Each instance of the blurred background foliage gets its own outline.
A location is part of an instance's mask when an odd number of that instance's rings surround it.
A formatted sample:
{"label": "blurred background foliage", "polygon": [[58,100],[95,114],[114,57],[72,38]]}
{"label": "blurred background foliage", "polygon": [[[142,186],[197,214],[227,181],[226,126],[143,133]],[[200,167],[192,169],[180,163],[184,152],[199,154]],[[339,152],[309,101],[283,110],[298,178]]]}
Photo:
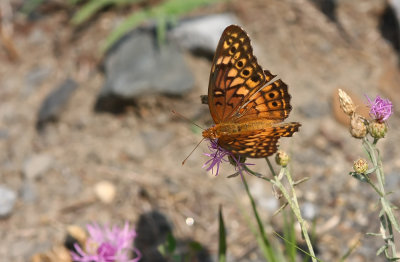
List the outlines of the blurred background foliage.
{"label": "blurred background foliage", "polygon": [[[109,35],[100,48],[101,52],[105,52],[117,41],[128,32],[146,21],[153,21],[157,23],[157,37],[160,44],[164,41],[168,23],[176,23],[177,19],[181,16],[205,5],[221,1],[228,1],[226,0],[167,0],[161,1],[135,0],[67,0],[67,8],[75,11],[70,21],[73,26],[82,26],[96,16],[100,12],[108,8],[113,8],[117,9],[126,8],[133,10]],[[47,1],[44,0],[27,0],[20,10],[25,14],[29,15]]]}

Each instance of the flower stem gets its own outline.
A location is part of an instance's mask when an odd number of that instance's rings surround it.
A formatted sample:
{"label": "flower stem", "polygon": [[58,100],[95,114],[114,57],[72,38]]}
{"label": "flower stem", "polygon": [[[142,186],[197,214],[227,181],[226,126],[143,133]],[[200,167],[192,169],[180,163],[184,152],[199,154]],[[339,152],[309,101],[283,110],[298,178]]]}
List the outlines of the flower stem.
{"label": "flower stem", "polygon": [[[257,210],[256,204],[253,197],[252,196],[247,183],[244,176],[240,176],[242,177],[242,181],[244,185],[247,194],[250,200],[253,212],[256,219],[261,238],[265,246],[265,249],[263,249],[267,258],[268,258],[268,261],[275,262],[278,260],[274,254],[274,252],[271,248],[272,246],[265,232],[264,227],[261,220]],[[249,170],[251,169],[246,168]],[[252,174],[254,173],[253,171]]]}
{"label": "flower stem", "polygon": [[391,256],[385,251],[386,258],[397,261],[396,257],[397,255],[393,232],[393,225],[398,228],[397,222],[393,214],[392,208],[390,202],[386,198],[385,187],[384,189],[385,179],[382,164],[379,154],[379,152],[376,148],[377,141],[379,140],[375,138],[372,144],[367,140],[369,139],[364,138],[363,143],[365,146],[369,157],[375,169],[375,173],[377,177],[378,186],[372,183],[368,176],[365,176],[367,181],[374,189],[378,193],[380,197],[380,202],[382,207],[384,219],[380,219],[381,234],[383,239],[391,250]]}
{"label": "flower stem", "polygon": [[[280,190],[284,196],[296,217],[300,225],[302,232],[313,262],[317,262],[317,261],[311,242],[310,238],[307,231],[307,226],[306,222],[302,217],[295,190],[294,187],[294,183],[290,173],[287,168],[283,167],[277,177],[276,174],[272,167],[272,166],[268,158],[265,158],[271,171],[274,176],[273,184],[277,186]],[[292,198],[282,183],[280,177],[284,174],[288,180]]]}
{"label": "flower stem", "polygon": [[384,195],[376,186],[370,179],[368,176],[369,175],[365,175],[364,177],[367,182],[380,196],[381,197],[385,196]]}
{"label": "flower stem", "polygon": [[[274,186],[278,187],[287,201],[289,205],[293,211],[300,225],[305,240],[310,253],[309,254],[313,262],[320,261],[316,257],[307,231],[307,227],[306,223],[302,217],[300,209],[298,203],[296,194],[294,188],[294,183],[292,178],[290,174],[286,168],[282,168],[278,176],[273,168],[271,163],[268,158],[266,158],[269,168],[275,179],[268,178],[258,173],[253,171],[246,166],[244,167],[245,171],[252,175],[272,183]],[[281,179],[285,173],[289,182],[293,197],[290,197],[289,193],[281,182]],[[249,194],[248,188],[245,184],[246,190]],[[256,211],[253,207],[254,212],[256,213]],[[253,201],[251,205],[253,206]]]}

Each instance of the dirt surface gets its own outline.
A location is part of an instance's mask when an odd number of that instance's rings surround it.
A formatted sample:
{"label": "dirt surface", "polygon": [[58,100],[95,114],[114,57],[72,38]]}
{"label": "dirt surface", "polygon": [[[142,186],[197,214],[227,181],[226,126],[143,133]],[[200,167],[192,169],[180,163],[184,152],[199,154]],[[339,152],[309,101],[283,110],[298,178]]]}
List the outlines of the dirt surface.
{"label": "dirt surface", "polygon": [[[170,113],[170,109],[176,110],[200,125],[208,128],[212,123],[207,106],[200,104],[199,96],[206,93],[210,68],[209,60],[187,54],[186,58],[196,78],[196,84],[192,92],[182,98],[146,97],[140,100],[137,107],[122,115],[98,114],[93,110],[97,94],[103,85],[104,77],[98,67],[101,62],[98,46],[120,19],[112,10],[108,10],[83,29],[76,31],[68,24],[69,14],[63,11],[53,12],[35,21],[17,20],[12,38],[19,57],[14,61],[10,60],[4,48],[0,50],[0,182],[19,193],[16,204],[10,216],[0,220],[0,257],[6,261],[28,261],[32,254],[45,251],[62,242],[68,225],[74,224],[82,226],[91,221],[122,224],[125,220],[136,223],[140,215],[155,210],[164,214],[173,226],[175,237],[182,239],[193,239],[206,246],[214,257],[218,250],[218,206],[223,205],[227,231],[229,261],[262,261],[254,235],[250,231],[244,214],[251,211],[240,178],[226,179],[235,170],[226,164],[216,177],[201,168],[205,160],[206,144],[202,143],[182,167],[181,163],[201,138],[200,130]],[[365,93],[374,98],[377,93],[399,102],[397,53],[379,32],[379,21],[385,6],[385,1],[338,1],[336,24],[306,0],[290,1],[256,0],[251,1],[234,1],[205,8],[190,15],[204,14],[222,11],[232,11],[237,15],[252,39],[259,64],[278,75],[288,84],[292,99],[293,110],[288,121],[299,121],[302,125],[300,132],[290,139],[282,139],[281,147],[292,154],[292,171],[296,179],[311,177],[297,188],[300,205],[311,206],[315,211],[318,257],[324,261],[337,261],[356,241],[360,242],[347,261],[385,261],[375,257],[375,252],[382,244],[382,240],[364,233],[379,231],[377,198],[370,189],[348,175],[353,161],[363,154],[360,141],[351,137],[347,129],[335,118],[332,103],[338,88],[349,90],[363,102]],[[80,86],[70,100],[58,122],[51,124],[40,134],[35,128],[37,113],[45,97],[68,76],[76,80]],[[398,115],[394,114],[389,123],[390,132],[380,145],[388,181],[388,189],[394,191],[392,201],[399,206],[399,153],[400,132]],[[265,223],[271,223],[275,230],[280,231],[281,217],[272,215],[279,205],[275,199],[270,184],[253,177],[247,179],[259,205]],[[51,160],[50,166],[41,174],[30,180],[23,175],[29,159],[42,155]],[[95,185],[102,181],[110,181],[116,187],[116,197],[110,205],[96,199]],[[266,162],[261,160],[251,160],[257,171],[266,173]],[[186,218],[194,218],[194,225],[187,225]]]}

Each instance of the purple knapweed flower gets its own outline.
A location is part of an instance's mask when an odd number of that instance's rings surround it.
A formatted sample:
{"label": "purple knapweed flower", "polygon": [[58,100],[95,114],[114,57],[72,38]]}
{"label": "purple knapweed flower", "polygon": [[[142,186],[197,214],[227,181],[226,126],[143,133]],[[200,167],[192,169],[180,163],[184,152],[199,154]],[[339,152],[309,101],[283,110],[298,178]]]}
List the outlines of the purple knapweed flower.
{"label": "purple knapweed flower", "polygon": [[208,147],[211,152],[212,153],[205,153],[206,157],[207,156],[211,158],[202,166],[208,171],[209,171],[211,170],[214,175],[214,167],[216,167],[216,170],[215,175],[217,176],[219,172],[220,164],[223,162],[229,162],[229,160],[225,157],[231,157],[233,160],[235,164],[235,168],[241,176],[244,169],[244,166],[249,165],[254,165],[249,163],[244,163],[240,161],[240,156],[238,156],[234,155],[234,154],[218,145],[218,139],[209,139],[209,143]]}
{"label": "purple knapweed flower", "polygon": [[383,122],[387,120],[391,115],[393,113],[392,109],[393,105],[389,99],[384,99],[379,96],[376,97],[374,101],[371,101],[369,97],[367,95],[366,97],[367,99],[369,104],[370,110],[370,116],[374,118],[375,120],[379,122]]}
{"label": "purple knapweed flower", "polygon": [[[126,222],[124,227],[120,229],[117,225],[110,228],[105,225],[103,229],[97,224],[95,223],[87,225],[87,229],[89,233],[89,236],[86,242],[85,251],[77,244],[73,245],[78,253],[71,252],[72,260],[78,262],[136,262],[140,260],[141,256],[140,252],[136,249],[133,248],[133,241],[136,236],[136,231],[129,228],[129,223]],[[134,259],[130,259],[132,250],[136,253],[137,257]]]}

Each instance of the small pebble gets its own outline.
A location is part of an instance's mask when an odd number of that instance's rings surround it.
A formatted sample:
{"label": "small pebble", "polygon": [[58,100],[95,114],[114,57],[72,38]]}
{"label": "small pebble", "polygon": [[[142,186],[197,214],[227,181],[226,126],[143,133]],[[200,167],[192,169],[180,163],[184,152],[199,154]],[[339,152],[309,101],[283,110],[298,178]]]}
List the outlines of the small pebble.
{"label": "small pebble", "polygon": [[14,207],[17,196],[16,192],[3,185],[0,185],[0,218],[2,218],[6,217],[10,215]]}
{"label": "small pebble", "polygon": [[107,204],[112,203],[115,198],[116,192],[116,190],[115,185],[108,181],[99,181],[95,186],[95,191],[96,195],[102,202]]}
{"label": "small pebble", "polygon": [[317,208],[314,204],[309,202],[306,202],[302,204],[301,208],[301,212],[305,219],[309,220],[313,220],[316,216],[317,212]]}

